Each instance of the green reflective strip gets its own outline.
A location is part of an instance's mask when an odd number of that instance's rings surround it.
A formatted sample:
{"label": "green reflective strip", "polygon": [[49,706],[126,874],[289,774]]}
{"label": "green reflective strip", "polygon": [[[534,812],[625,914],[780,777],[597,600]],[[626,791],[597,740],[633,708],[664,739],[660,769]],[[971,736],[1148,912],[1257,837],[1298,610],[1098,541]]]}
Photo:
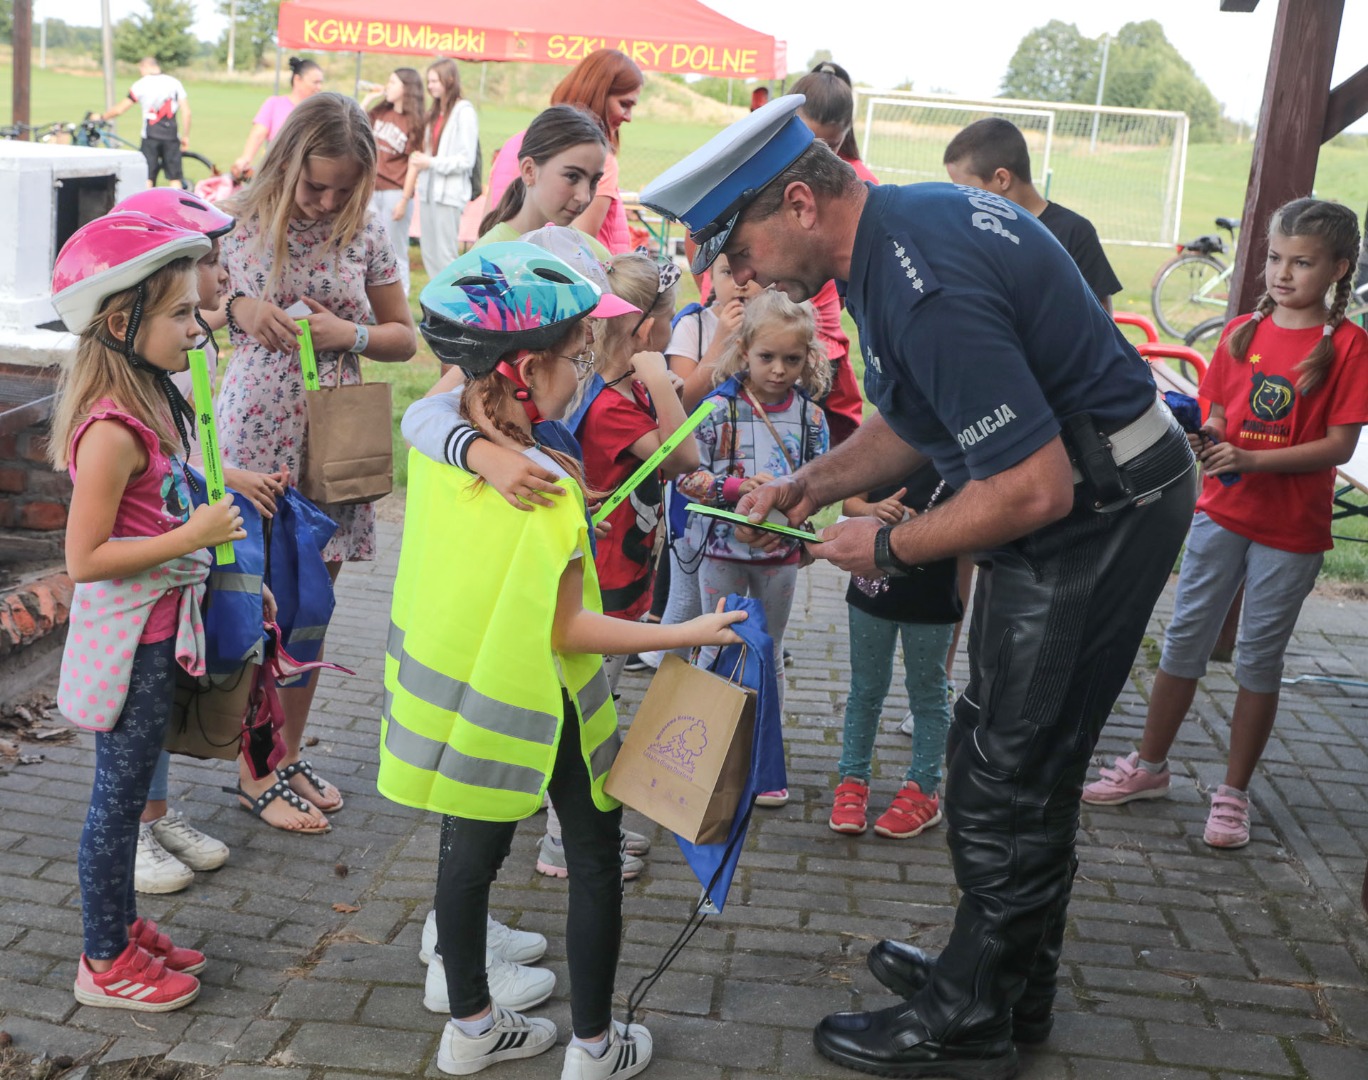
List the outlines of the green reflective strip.
{"label": "green reflective strip", "polygon": [[590,756],[590,766],[592,779],[596,780],[607,773],[611,767],[620,749],[621,739],[618,731],[615,727],[609,737],[593,750]]}
{"label": "green reflective strip", "polygon": [[320,626],[312,626],[294,627],[288,636],[291,642],[323,640],[329,627],[325,624]]}
{"label": "green reflective strip", "polygon": [[251,594],[260,594],[262,590],[263,579],[261,575],[256,575],[244,573],[215,571],[211,576],[210,584],[214,590],[221,591],[241,592]]}
{"label": "green reflective strip", "polygon": [[581,716],[581,722],[587,724],[611,697],[611,690],[607,676],[601,663],[591,680],[575,695]]}
{"label": "green reflective strip", "polygon": [[444,742],[420,735],[403,726],[387,711],[386,719],[385,750],[402,763],[427,772],[434,772],[451,781],[474,787],[533,795],[541,793],[544,776],[543,771],[522,766],[465,755]]}
{"label": "green reflective strip", "polygon": [[428,667],[403,650],[404,632],[392,623],[386,652],[398,662],[397,683],[410,695],[442,711],[457,714],[473,725],[492,732],[547,746],[554,746],[561,717],[509,704],[484,695],[466,683]]}

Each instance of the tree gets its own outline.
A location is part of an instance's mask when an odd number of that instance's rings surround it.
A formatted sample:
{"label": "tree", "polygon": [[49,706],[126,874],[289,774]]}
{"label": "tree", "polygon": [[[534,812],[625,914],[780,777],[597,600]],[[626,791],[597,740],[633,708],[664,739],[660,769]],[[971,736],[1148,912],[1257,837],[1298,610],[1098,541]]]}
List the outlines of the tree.
{"label": "tree", "polygon": [[1077,102],[1086,100],[1090,88],[1094,94],[1099,64],[1098,42],[1083,35],[1074,24],[1053,20],[1027,33],[1012,56],[1002,83],[1002,96],[1040,101]]}
{"label": "tree", "polygon": [[1222,110],[1214,96],[1168,39],[1156,20],[1126,24],[1121,28],[1112,47],[1103,104],[1128,107],[1182,111],[1188,114],[1193,138],[1201,140],[1216,137]]}
{"label": "tree", "polygon": [[13,31],[13,0],[0,0],[0,41],[11,42]]}
{"label": "tree", "polygon": [[819,49],[812,55],[808,61],[806,70],[810,72],[822,63],[833,61],[833,55],[830,49]]}
{"label": "tree", "polygon": [[148,14],[130,16],[117,23],[114,29],[115,54],[121,60],[134,63],[146,56],[154,57],[164,67],[179,67],[190,61],[198,52],[198,43],[189,30],[195,18],[192,0],[147,0]]}
{"label": "tree", "polygon": [[[235,67],[251,71],[264,65],[267,50],[274,44],[278,20],[279,0],[236,0],[237,13],[235,47]],[[228,52],[228,35],[226,29],[217,47],[217,55],[220,62],[226,63]],[[218,10],[226,18],[231,18],[233,0],[218,0]]]}

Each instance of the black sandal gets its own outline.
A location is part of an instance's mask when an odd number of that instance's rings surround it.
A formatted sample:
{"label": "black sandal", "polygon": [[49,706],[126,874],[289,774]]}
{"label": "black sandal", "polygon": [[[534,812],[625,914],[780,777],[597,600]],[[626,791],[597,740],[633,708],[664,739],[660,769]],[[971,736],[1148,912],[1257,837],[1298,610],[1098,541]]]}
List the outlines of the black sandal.
{"label": "black sandal", "polygon": [[336,785],[332,785],[318,774],[309,760],[302,759],[292,764],[275,770],[277,777],[285,782],[295,775],[301,775],[314,789],[320,797],[327,797],[322,785],[329,784],[337,794],[338,798],[336,805],[325,808],[312,803],[320,812],[327,814],[334,813],[343,808],[345,801]]}
{"label": "black sandal", "polygon": [[285,779],[280,779],[277,783],[255,798],[243,790],[240,785],[221,787],[223,791],[235,795],[241,800],[245,800],[247,805],[240,801],[238,804],[242,810],[250,813],[268,825],[281,831],[306,835],[317,835],[330,832],[332,828],[331,823],[325,821],[321,826],[293,829],[272,824],[264,819],[264,810],[273,800],[280,798],[297,810],[311,815],[316,808],[292,790]]}

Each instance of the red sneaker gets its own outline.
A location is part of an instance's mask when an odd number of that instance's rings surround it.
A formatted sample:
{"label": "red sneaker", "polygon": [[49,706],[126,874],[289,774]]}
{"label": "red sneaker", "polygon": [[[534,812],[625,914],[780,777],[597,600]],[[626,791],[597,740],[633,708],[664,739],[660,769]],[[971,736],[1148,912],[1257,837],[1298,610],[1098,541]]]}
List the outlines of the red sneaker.
{"label": "red sneaker", "polygon": [[160,931],[157,922],[141,917],[133,923],[129,933],[130,942],[136,944],[154,957],[162,958],[170,970],[187,974],[195,974],[203,970],[207,963],[205,955],[199,951],[175,946],[166,933]]}
{"label": "red sneaker", "polygon": [[925,796],[917,784],[909,781],[900,789],[889,809],[877,819],[874,827],[876,834],[890,838],[910,838],[916,836],[942,820],[938,796]]}
{"label": "red sneaker", "polygon": [[868,785],[857,780],[847,778],[838,785],[835,791],[833,807],[829,820],[829,826],[833,831],[850,834],[863,834],[867,828],[867,813],[869,793]]}
{"label": "red sneaker", "polygon": [[117,1008],[149,1012],[168,1012],[187,1005],[197,997],[201,984],[194,976],[170,970],[163,959],[154,956],[131,942],[106,973],[95,973],[82,955],[74,988],[75,997],[80,1003],[94,1007]]}

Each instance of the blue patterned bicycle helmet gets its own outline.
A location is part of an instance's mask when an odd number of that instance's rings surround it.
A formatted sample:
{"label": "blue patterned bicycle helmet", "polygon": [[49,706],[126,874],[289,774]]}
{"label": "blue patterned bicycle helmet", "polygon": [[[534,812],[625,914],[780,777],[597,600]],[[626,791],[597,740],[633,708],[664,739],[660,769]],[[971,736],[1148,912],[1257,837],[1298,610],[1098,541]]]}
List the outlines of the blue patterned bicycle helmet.
{"label": "blue patterned bicycle helmet", "polygon": [[536,245],[518,241],[489,244],[472,250],[451,263],[422,290],[420,301],[424,316],[419,330],[441,362],[460,366],[468,375],[477,376],[492,371],[503,357],[520,350],[537,351],[553,347],[577,321],[587,316],[610,317],[640,310],[634,306],[600,289],[569,265]]}

